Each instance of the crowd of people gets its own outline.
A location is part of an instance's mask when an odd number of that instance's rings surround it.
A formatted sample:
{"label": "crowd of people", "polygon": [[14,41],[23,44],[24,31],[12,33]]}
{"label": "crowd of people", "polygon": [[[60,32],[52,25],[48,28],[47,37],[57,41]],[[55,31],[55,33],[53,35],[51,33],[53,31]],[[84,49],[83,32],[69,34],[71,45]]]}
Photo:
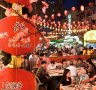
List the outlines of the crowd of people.
{"label": "crowd of people", "polygon": [[[64,71],[63,76],[59,79],[60,85],[60,90],[62,90],[62,86],[64,86],[74,84],[74,85],[78,84],[78,85],[82,84],[86,84],[91,82],[94,86],[95,85],[96,75],[96,67],[93,62],[94,62],[94,59],[92,58],[90,58],[84,61],[80,58],[78,58],[78,60],[69,61],[65,59],[63,59],[61,63],[58,63],[54,61],[49,61],[51,60],[42,53],[35,63],[36,66],[38,66],[37,71],[35,71],[36,75],[38,76],[42,83],[45,83],[49,85],[48,87],[51,87],[49,83],[50,83],[52,78],[50,80],[50,76],[48,75],[48,71],[55,69],[63,69]],[[33,65],[33,69],[31,65],[31,69],[34,73],[34,67]],[[36,60],[32,60],[32,62],[31,63],[35,61]],[[31,57],[30,61],[32,59]],[[49,90],[51,88],[47,89]]]}
{"label": "crowd of people", "polygon": [[[12,54],[11,59],[11,60],[10,64],[6,65],[8,66],[9,65],[14,68],[19,68],[24,69],[35,74],[43,84],[47,86],[47,90],[54,90],[54,89],[53,85],[54,86],[52,82],[53,82],[53,77],[50,76],[49,73],[50,70],[58,70],[56,69],[64,70],[64,73],[57,80],[58,83],[54,85],[56,86],[54,87],[58,86],[57,84],[59,83],[59,87],[57,87],[61,90],[63,90],[62,87],[62,86],[73,85],[74,85],[74,86],[83,84],[86,85],[90,83],[94,86],[95,86],[96,82],[96,65],[94,64],[95,58],[92,57],[86,60],[82,60],[82,58],[78,58],[76,61],[76,59],[72,60],[67,60],[62,58],[62,61],[56,62],[55,60],[51,60],[49,56],[48,57],[48,53],[38,52],[35,51],[28,55],[14,56]],[[66,50],[67,48],[62,49],[62,52],[65,53],[66,53],[66,51],[70,51],[71,53],[74,52],[74,47],[73,47]],[[4,66],[4,60],[0,60],[0,68],[1,70],[5,68],[6,66],[5,64]],[[85,52],[85,48],[82,47],[82,51],[81,48],[79,52],[80,55],[84,55],[86,54],[82,54]],[[90,52],[93,52],[90,55],[93,53],[94,49],[93,48],[89,48]],[[73,55],[75,54],[70,54]]]}
{"label": "crowd of people", "polygon": [[[18,68],[23,69],[32,73],[33,74],[34,72],[34,76],[36,76],[45,87],[44,90],[56,90],[54,89],[64,90],[63,86],[68,86],[70,85],[75,90],[86,90],[85,88],[87,87],[87,90],[88,90],[90,86],[90,90],[95,90],[96,90],[96,65],[93,63],[95,60],[92,56],[94,55],[94,51],[93,47],[91,47],[87,48],[82,46],[83,47],[64,47],[61,49],[56,49],[56,52],[52,53],[49,49],[49,53],[44,53],[34,52],[29,55],[13,56],[13,55],[10,57],[11,61],[5,64],[6,60],[5,59],[5,63],[3,59],[0,60],[0,70],[2,70],[6,68],[7,67],[14,68]],[[42,30],[40,30],[40,26],[38,25],[44,26],[44,25],[49,27],[50,25],[50,28],[52,24],[49,23],[53,23],[53,25],[55,28],[60,24],[61,26],[60,22],[58,23],[51,19],[47,19],[48,17],[46,14],[46,10],[48,9],[49,5],[44,1],[39,0],[35,0],[35,2],[31,2],[33,0],[30,0],[30,2],[32,7],[30,8],[29,6],[29,9],[21,5],[15,4],[15,8],[13,3],[13,5],[11,5],[11,8],[7,8],[5,12],[5,14],[7,17],[12,16],[16,16],[21,15],[23,19],[24,18],[31,22],[31,21],[35,23],[38,27],[39,30],[42,34]],[[53,55],[55,53],[57,53],[57,57],[73,55],[88,55],[92,57],[93,58],[86,59],[88,60],[83,60],[80,58],[77,59],[79,60],[74,60],[72,61],[64,59],[60,62],[59,63],[53,60],[51,61],[49,57]],[[63,76],[60,76],[58,80],[56,80],[57,84],[56,82],[54,85],[53,80],[55,81],[53,78],[54,78],[49,75],[49,71],[52,70],[57,70],[57,69],[61,70],[62,69],[64,71],[62,75]],[[67,23],[66,22],[64,27],[66,31],[67,25]],[[94,24],[93,26],[93,29],[96,28]],[[17,13],[15,12],[14,11],[14,10],[18,12]],[[80,24],[80,29],[82,25]],[[58,88],[53,88],[56,87],[57,87],[58,85]],[[87,27],[88,29],[91,27]],[[43,16],[45,17],[40,17]],[[80,87],[83,86],[85,87]],[[29,90],[31,90],[30,88]],[[28,79],[29,81],[29,78]]]}
{"label": "crowd of people", "polygon": [[[43,84],[47,86],[47,90],[53,90],[52,85],[53,85],[52,83],[53,77],[50,77],[49,73],[47,73],[51,70],[57,69],[64,70],[64,72],[62,76],[60,76],[59,80],[58,78],[59,88],[60,90],[64,90],[62,88],[62,86],[71,85],[75,86],[78,85],[82,85],[80,84],[86,85],[90,83],[95,87],[96,83],[96,65],[94,63],[95,59],[94,58],[90,58],[86,60],[82,60],[81,58],[78,58],[78,60],[68,60],[64,59],[60,62],[59,63],[53,60],[49,60],[51,59],[48,57],[47,58],[47,53],[41,53],[39,54],[38,52],[34,52],[32,53],[28,56],[29,57],[22,55],[21,57],[19,56],[11,56],[12,59],[9,65],[12,66],[12,64],[14,68],[19,68],[24,69],[35,74]],[[2,60],[0,60],[0,69],[4,69],[6,66],[4,65]],[[58,85],[56,84],[55,84],[56,86]]]}
{"label": "crowd of people", "polygon": [[[95,49],[94,48],[90,46],[91,47],[77,46],[63,46],[65,47],[61,46],[60,48],[56,47],[54,47],[50,49],[49,50],[48,54],[46,55],[50,57],[60,56],[64,56],[77,55],[85,55],[94,56],[95,54]],[[51,47],[51,46],[50,45],[50,47]]]}

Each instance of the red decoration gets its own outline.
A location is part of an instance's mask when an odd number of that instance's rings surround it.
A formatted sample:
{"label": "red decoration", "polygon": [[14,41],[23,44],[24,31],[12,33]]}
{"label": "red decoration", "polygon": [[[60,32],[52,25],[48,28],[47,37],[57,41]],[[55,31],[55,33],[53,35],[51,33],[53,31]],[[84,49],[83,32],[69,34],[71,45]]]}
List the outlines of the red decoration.
{"label": "red decoration", "polygon": [[77,9],[74,7],[72,7],[72,11],[75,11]]}
{"label": "red decoration", "polygon": [[83,13],[84,10],[84,6],[82,5],[81,4],[80,8]]}
{"label": "red decoration", "polygon": [[55,18],[54,14],[52,14],[51,17],[53,20]]}
{"label": "red decoration", "polygon": [[[29,72],[22,69],[8,68],[4,68],[6,69],[0,70],[0,78],[2,78],[0,81],[0,89],[3,90],[36,90],[37,86],[37,84],[34,74]],[[26,78],[24,77],[27,76]]]}
{"label": "red decoration", "polygon": [[94,25],[91,26],[93,27],[91,28],[96,29],[96,26]]}
{"label": "red decoration", "polygon": [[61,13],[57,13],[57,16],[60,17],[61,15]]}
{"label": "red decoration", "polygon": [[93,2],[90,2],[89,5],[91,7],[94,5]]}
{"label": "red decoration", "polygon": [[68,11],[66,9],[64,12],[65,17],[66,16],[68,15]]}
{"label": "red decoration", "polygon": [[55,29],[57,26],[57,24],[54,24]]}
{"label": "red decoration", "polygon": [[71,23],[74,25],[77,23],[74,21]]}
{"label": "red decoration", "polygon": [[46,38],[45,37],[46,44],[46,48],[48,48],[50,44],[50,39]]}
{"label": "red decoration", "polygon": [[29,5],[30,4],[29,0],[4,0],[7,2],[11,3],[15,3],[23,5]]}
{"label": "red decoration", "polygon": [[47,19],[48,17],[48,15],[43,16]]}
{"label": "red decoration", "polygon": [[[13,16],[11,17],[7,17],[3,19],[0,20],[0,43],[3,43],[0,45],[0,49],[11,54],[16,55],[20,55],[28,53],[34,51],[35,48],[39,41],[39,36],[40,36],[37,30],[35,30],[33,26],[27,22],[26,23],[25,19],[19,17]],[[35,34],[36,33],[38,34]]]}

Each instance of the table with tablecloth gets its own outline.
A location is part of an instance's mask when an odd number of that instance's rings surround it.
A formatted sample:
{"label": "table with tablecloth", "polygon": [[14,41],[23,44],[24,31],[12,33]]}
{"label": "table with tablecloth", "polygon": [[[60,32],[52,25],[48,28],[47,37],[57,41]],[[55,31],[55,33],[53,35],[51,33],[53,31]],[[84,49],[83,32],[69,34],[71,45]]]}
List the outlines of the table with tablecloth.
{"label": "table with tablecloth", "polygon": [[63,74],[64,70],[62,69],[56,69],[52,70],[49,70],[48,72],[50,77],[63,76]]}
{"label": "table with tablecloth", "polygon": [[62,90],[94,90],[94,85],[92,85],[88,83],[85,85],[80,85],[70,86],[72,85],[66,86],[62,86]]}
{"label": "table with tablecloth", "polygon": [[61,59],[72,60],[77,60],[79,58],[83,59],[81,60],[85,60],[91,57],[88,55],[70,55],[68,56],[56,57],[48,57],[50,58],[50,62],[51,61],[61,62],[63,60]]}

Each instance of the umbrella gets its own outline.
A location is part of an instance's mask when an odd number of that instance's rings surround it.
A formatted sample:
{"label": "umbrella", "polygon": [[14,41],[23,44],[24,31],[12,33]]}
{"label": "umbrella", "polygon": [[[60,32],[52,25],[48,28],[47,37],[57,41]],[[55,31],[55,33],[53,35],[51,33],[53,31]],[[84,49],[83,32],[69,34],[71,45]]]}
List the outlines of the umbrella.
{"label": "umbrella", "polygon": [[36,87],[37,84],[34,74],[27,71],[21,69],[11,68],[6,68],[0,71],[0,89],[3,90],[36,90],[36,89],[37,85]]}
{"label": "umbrella", "polygon": [[[32,26],[33,25],[34,24],[31,22],[29,23],[29,21],[28,23],[25,19],[18,16],[10,16],[12,17],[7,17],[5,18],[0,20],[0,48],[1,50],[16,56],[19,55],[26,54],[30,52],[34,51],[35,48],[39,41],[39,39],[40,35],[36,29]],[[32,23],[32,24],[31,26],[31,24],[29,24]]]}
{"label": "umbrella", "polygon": [[11,3],[15,3],[23,5],[25,5],[25,6],[30,4],[29,0],[4,0],[7,2]]}

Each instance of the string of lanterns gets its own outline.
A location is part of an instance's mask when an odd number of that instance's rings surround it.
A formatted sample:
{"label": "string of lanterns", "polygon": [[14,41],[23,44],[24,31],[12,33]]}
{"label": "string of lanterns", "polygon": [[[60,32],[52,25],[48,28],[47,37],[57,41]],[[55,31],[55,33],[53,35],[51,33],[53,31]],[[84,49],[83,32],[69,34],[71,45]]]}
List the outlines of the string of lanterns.
{"label": "string of lanterns", "polygon": [[[43,29],[46,29],[43,31],[47,32],[47,34],[52,35],[56,35],[60,34],[63,35],[67,34],[68,30],[68,26],[69,24],[65,22],[62,23],[62,25],[60,21],[59,21],[56,23],[55,21],[47,20],[46,22],[46,19],[40,19],[40,16],[37,18],[38,19],[33,22],[40,28],[41,27],[43,27]],[[72,28],[72,33],[76,34],[80,35],[78,34],[83,34],[87,31],[89,30],[96,29],[96,25],[91,25],[88,21],[84,22],[76,21],[78,22],[74,21],[72,23],[71,30]],[[48,29],[50,30],[48,31],[46,31],[47,28]]]}
{"label": "string of lanterns", "polygon": [[[68,32],[68,23],[64,22],[63,23],[60,21],[55,21],[56,16],[55,18],[56,15],[55,14],[51,14],[51,19],[48,19],[48,15],[46,15],[45,14],[44,19],[39,16],[37,16],[37,19],[36,17],[34,22],[39,28],[42,27],[44,28],[42,29],[46,29],[43,31],[47,32],[47,34],[52,35],[62,35],[62,36],[67,34]],[[80,35],[85,33],[85,32],[89,30],[96,29],[96,25],[93,24],[93,25],[88,22],[89,21],[83,21],[85,22],[81,21],[76,21],[78,22],[74,21],[72,23],[71,29],[72,27],[72,33],[77,34],[75,35]],[[69,11],[65,10],[64,11],[64,16],[66,17],[68,15]],[[84,12],[85,7],[82,5],[80,7],[81,12]],[[61,17],[62,14],[58,12],[57,15],[57,17]],[[73,7],[70,9],[74,12],[76,9],[77,8]],[[92,4],[91,3],[90,5],[91,1],[89,4],[90,7],[94,5]],[[49,29],[48,33],[47,31],[45,30],[48,29]]]}

